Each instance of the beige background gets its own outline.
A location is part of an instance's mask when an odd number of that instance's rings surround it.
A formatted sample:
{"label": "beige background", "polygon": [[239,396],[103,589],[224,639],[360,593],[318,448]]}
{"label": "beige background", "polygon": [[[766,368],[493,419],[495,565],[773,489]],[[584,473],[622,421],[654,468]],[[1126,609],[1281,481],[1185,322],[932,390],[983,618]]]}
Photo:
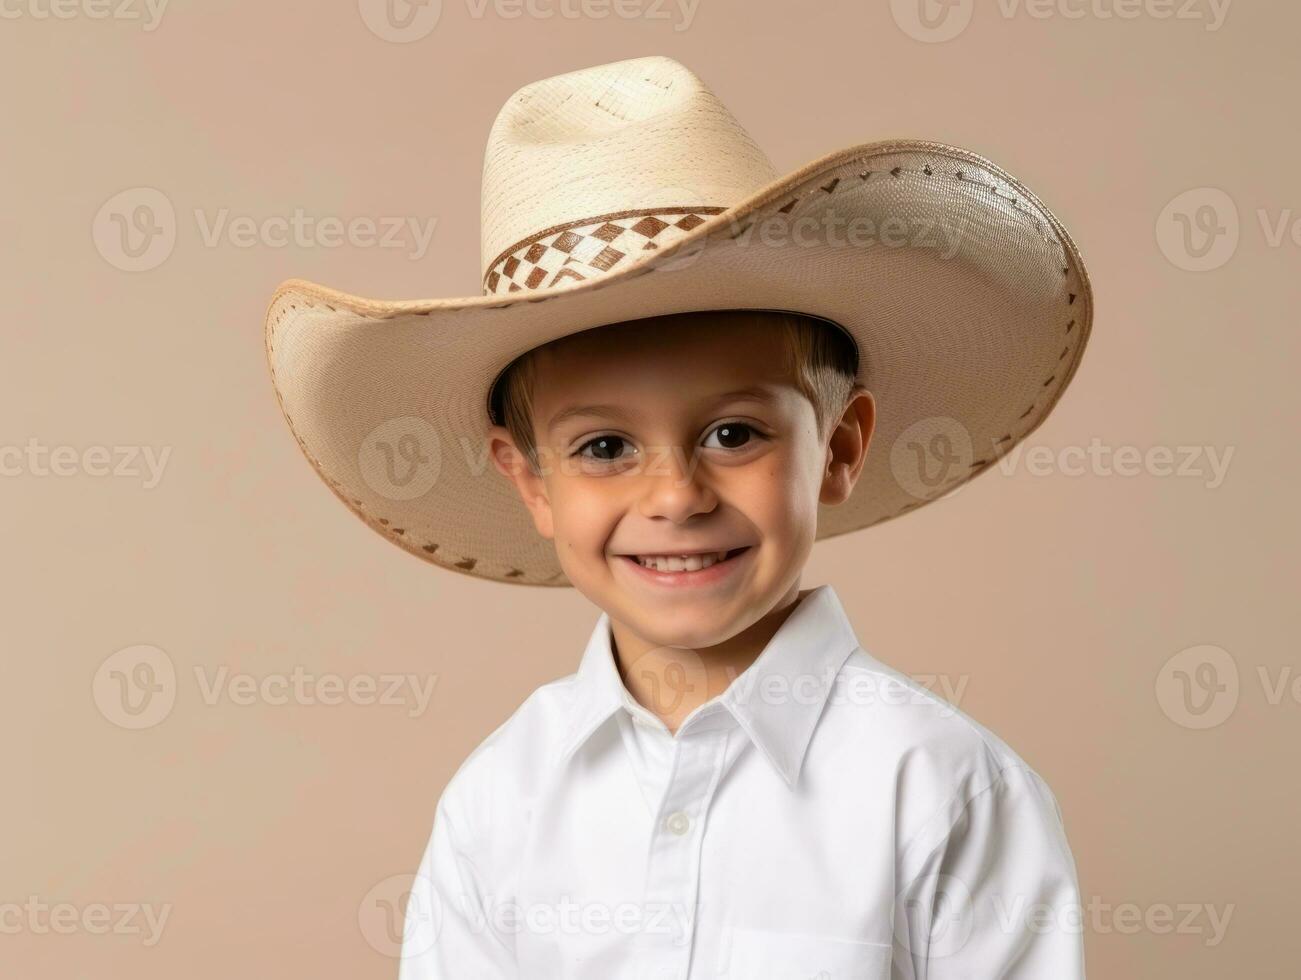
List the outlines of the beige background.
{"label": "beige background", "polygon": [[[1166,20],[1160,0],[1065,0],[1042,17],[979,0],[966,30],[941,44],[911,36],[906,2],[699,2],[689,23],[674,3],[626,0],[625,17],[505,16],[515,8],[445,0],[432,32],[402,44],[368,30],[357,3],[173,2],[152,31],[142,19],[96,18],[97,0],[68,0],[69,18],[42,17],[51,0],[6,0],[0,33],[6,140],[0,159],[0,289],[5,315],[0,375],[4,799],[0,811],[0,974],[14,978],[296,976],[394,977],[388,905],[420,857],[440,790],[465,755],[540,683],[572,671],[598,612],[576,593],[494,585],[429,568],[369,532],[318,481],[278,415],[263,359],[261,314],[277,281],[295,274],[384,298],[475,293],[482,142],[500,102],[525,82],[581,66],[658,52],[684,60],[716,89],[782,170],[849,143],[893,136],[930,137],[980,150],[1028,182],[1072,229],[1094,276],[1098,310],[1091,347],[1057,411],[1027,443],[1050,455],[1047,467],[989,471],[950,499],[871,531],[818,544],[804,584],[834,583],[870,652],[910,673],[934,676],[1047,777],[1062,805],[1086,903],[1091,977],[1295,977],[1299,721],[1298,658],[1296,478],[1299,243],[1274,225],[1297,218],[1297,5],[1237,0],[1216,27],[1208,0]],[[242,215],[260,221],[300,209],[312,217],[437,219],[427,255],[407,249],[205,241],[205,224]],[[295,668],[317,676],[435,678],[430,702],[320,704],[317,698],[208,691],[233,675],[291,679]],[[176,212],[174,243],[161,265],[132,273],[112,246],[114,196],[139,187],[155,190]],[[1053,453],[1097,442],[1101,450],[1208,447],[1230,463],[1218,484],[1203,449],[1190,474],[1062,471]],[[156,647],[175,673],[144,716],[125,715],[110,678],[139,645]],[[1167,203],[1196,222],[1240,220],[1236,252],[1225,234],[1195,272]],[[169,453],[161,477],[92,475],[118,445]],[[133,904],[169,913],[160,938],[152,940]],[[31,460],[30,446],[62,451],[59,473]]]}

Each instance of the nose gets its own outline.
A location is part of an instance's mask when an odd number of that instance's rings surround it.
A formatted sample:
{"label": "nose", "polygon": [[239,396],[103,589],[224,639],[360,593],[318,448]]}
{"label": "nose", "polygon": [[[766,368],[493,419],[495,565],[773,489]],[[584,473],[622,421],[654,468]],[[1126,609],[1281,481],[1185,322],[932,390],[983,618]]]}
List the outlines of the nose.
{"label": "nose", "polygon": [[684,523],[694,516],[712,511],[718,504],[717,498],[691,457],[678,446],[652,454],[640,479],[644,481],[644,490],[639,505],[639,513],[648,518],[665,518],[676,524]]}

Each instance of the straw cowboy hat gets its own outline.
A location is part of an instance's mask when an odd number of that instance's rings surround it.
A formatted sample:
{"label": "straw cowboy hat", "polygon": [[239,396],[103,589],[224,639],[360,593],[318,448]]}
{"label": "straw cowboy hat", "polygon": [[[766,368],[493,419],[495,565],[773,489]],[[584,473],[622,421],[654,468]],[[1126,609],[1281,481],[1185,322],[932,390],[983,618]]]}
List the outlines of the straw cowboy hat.
{"label": "straw cowboy hat", "polygon": [[424,560],[477,577],[531,585],[568,585],[551,543],[539,535],[513,487],[495,471],[487,455],[492,385],[514,357],[551,340],[600,325],[679,312],[730,309],[786,310],[823,318],[851,333],[859,349],[859,380],[874,393],[879,411],[873,445],[850,500],[819,513],[817,538],[836,536],[916,510],[982,472],[1040,425],[1070,382],[1089,336],[1093,303],[1088,278],[1078,250],[1056,217],[1019,181],[976,153],[934,142],[889,139],[836,151],[783,176],[699,78],[672,59],[649,57],[581,70],[527,85],[508,100],[492,127],[485,156],[481,199],[483,296],[383,302],[292,279],[277,289],[266,317],[266,348],[275,390],[287,422],[310,463],[344,503],[382,536]]}

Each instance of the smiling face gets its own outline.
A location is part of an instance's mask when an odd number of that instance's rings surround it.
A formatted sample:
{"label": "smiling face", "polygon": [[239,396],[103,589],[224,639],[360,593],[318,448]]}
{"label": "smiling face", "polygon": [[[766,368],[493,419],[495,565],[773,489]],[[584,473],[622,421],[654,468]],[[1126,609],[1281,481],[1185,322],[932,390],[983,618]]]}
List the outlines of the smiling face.
{"label": "smiling face", "polygon": [[616,627],[649,646],[708,647],[725,642],[797,596],[801,571],[816,536],[818,504],[843,502],[860,472],[875,417],[871,395],[856,386],[842,415],[836,412],[820,434],[814,405],[797,384],[780,322],[771,314],[731,312],[642,320],[572,335],[534,352],[531,410],[537,470],[522,465],[525,451],[501,425],[490,430],[490,445],[497,468],[513,480],[542,535],[554,541],[559,563],[571,583],[612,618]]}

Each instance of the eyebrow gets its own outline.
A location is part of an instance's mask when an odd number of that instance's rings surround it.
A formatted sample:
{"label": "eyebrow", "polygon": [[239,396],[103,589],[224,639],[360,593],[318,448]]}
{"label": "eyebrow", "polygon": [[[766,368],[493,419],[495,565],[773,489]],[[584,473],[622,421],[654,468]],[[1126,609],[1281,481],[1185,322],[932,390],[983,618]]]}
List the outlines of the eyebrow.
{"label": "eyebrow", "polygon": [[[573,417],[582,416],[594,417],[599,416],[623,420],[627,420],[631,415],[624,406],[613,404],[572,405],[556,412],[547,423],[547,430],[552,431],[561,423]],[[746,400],[769,404],[775,400],[771,391],[762,387],[748,387],[718,394],[709,398],[705,404],[711,407],[730,402]]]}

